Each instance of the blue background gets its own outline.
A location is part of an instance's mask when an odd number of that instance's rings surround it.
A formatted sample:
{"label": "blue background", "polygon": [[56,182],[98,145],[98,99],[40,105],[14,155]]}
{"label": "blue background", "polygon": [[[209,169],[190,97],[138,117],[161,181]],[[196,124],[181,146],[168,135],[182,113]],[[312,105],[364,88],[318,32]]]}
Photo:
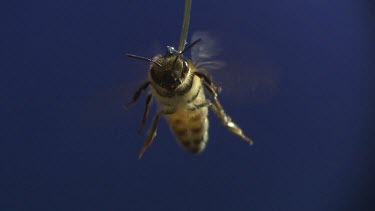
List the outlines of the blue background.
{"label": "blue background", "polygon": [[121,107],[147,75],[147,63],[126,58],[125,52],[151,57],[159,52],[164,54],[166,45],[178,45],[183,9],[183,1],[80,1],[36,1],[1,3],[0,76],[0,123],[0,210],[375,210],[373,199],[375,186],[374,155],[375,150],[373,126],[374,110],[374,4],[369,1],[330,0],[286,1],[193,1],[190,32],[204,30],[213,34],[222,50],[219,58],[227,64],[225,69],[210,73],[214,80],[224,88],[220,98],[226,110],[256,143],[251,147],[225,130],[211,113],[210,139],[206,151],[198,156],[190,155],[177,145],[165,121],[161,121],[155,142],[139,162],[136,158],[145,137],[137,135],[145,97],[127,112]]}

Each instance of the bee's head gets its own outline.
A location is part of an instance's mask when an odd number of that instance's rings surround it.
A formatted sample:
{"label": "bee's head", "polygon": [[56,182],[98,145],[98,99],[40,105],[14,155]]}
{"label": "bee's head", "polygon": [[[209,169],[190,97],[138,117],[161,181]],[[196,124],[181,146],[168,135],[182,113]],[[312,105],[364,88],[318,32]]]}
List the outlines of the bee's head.
{"label": "bee's head", "polygon": [[155,56],[152,60],[148,58],[134,55],[130,54],[126,54],[131,57],[151,62],[150,73],[151,77],[156,84],[170,92],[174,92],[185,80],[188,75],[189,71],[189,67],[188,62],[182,55],[182,53],[188,50],[193,46],[201,40],[199,39],[194,42],[189,46],[182,51],[181,52],[174,49],[173,47],[167,46],[167,51],[164,56],[160,55]]}
{"label": "bee's head", "polygon": [[182,57],[183,56],[172,47],[168,46],[167,49],[167,53],[163,56],[159,55],[153,58],[153,62],[154,61],[160,64],[160,66],[156,64],[151,65],[150,73],[152,78],[158,85],[167,90],[171,92],[175,91],[183,82],[188,74],[189,70],[188,63],[186,59]]}

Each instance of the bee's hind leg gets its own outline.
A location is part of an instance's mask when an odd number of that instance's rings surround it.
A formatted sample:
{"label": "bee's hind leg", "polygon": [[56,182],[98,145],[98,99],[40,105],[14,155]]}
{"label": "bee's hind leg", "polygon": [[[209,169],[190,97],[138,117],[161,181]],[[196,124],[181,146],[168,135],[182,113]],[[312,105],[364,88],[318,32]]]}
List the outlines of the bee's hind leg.
{"label": "bee's hind leg", "polygon": [[140,152],[139,151],[138,159],[141,159],[143,155],[146,150],[152,143],[156,135],[157,130],[157,126],[159,119],[162,115],[171,114],[175,112],[174,110],[160,110],[155,116],[153,120],[152,125],[150,129],[147,134],[147,136],[145,141]]}
{"label": "bee's hind leg", "polygon": [[223,125],[230,131],[236,135],[240,137],[251,145],[253,144],[253,141],[243,133],[242,129],[235,123],[231,120],[231,119],[225,112],[217,97],[217,93],[214,88],[217,86],[212,86],[212,82],[208,83],[204,80],[203,83],[205,87],[211,96],[214,103],[210,106],[213,111],[218,117]]}

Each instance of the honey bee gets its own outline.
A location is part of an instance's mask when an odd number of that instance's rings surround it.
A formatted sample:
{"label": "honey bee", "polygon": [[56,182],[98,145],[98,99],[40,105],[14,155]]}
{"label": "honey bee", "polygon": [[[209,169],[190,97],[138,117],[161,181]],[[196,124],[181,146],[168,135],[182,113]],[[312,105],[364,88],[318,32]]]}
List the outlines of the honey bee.
{"label": "honey bee", "polygon": [[[150,91],[146,99],[140,130],[141,131],[145,124],[148,116],[151,99],[155,98],[158,104],[158,110],[152,121],[151,127],[148,132],[143,146],[138,156],[138,160],[142,157],[147,148],[151,145],[156,135],[157,127],[160,117],[164,116],[169,124],[171,129],[180,145],[188,151],[194,154],[198,154],[205,149],[208,138],[208,130],[209,126],[208,113],[208,109],[211,109],[216,115],[224,126],[231,132],[240,137],[249,144],[253,144],[253,141],[245,135],[240,127],[227,115],[218,99],[218,94],[220,91],[220,87],[216,86],[198,65],[193,61],[189,60],[182,55],[197,45],[204,40],[198,39],[185,48],[187,34],[190,16],[190,0],[186,0],[183,25],[178,50],[173,47],[167,46],[167,51],[165,55],[157,55],[151,59],[144,57],[131,54],[126,54],[130,57],[150,62],[147,81],[142,84],[134,94],[131,101],[125,106],[128,107],[137,101],[143,91],[150,87]],[[205,93],[209,95],[211,100],[206,98]]]}

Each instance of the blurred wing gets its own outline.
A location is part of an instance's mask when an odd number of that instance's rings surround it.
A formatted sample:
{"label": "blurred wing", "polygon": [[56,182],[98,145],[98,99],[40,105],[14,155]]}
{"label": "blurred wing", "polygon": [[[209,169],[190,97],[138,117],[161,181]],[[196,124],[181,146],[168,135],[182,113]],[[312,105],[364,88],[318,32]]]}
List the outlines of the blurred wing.
{"label": "blurred wing", "polygon": [[[222,52],[216,43],[218,43],[209,33],[201,31],[193,33],[191,42],[201,39],[202,41],[200,42],[191,49],[191,59],[199,70],[207,73],[213,78],[213,82],[220,86],[223,90],[222,94],[236,103],[243,103],[246,98],[246,103],[263,103],[268,101],[279,92],[279,68],[268,64],[253,64],[252,61],[256,62],[257,58],[239,61],[237,57],[232,58],[225,63],[216,60],[218,55]],[[223,54],[228,54],[228,52],[223,52]]]}
{"label": "blurred wing", "polygon": [[199,31],[192,34],[191,43],[199,39],[201,39],[201,41],[195,46],[191,49],[191,56],[192,60],[198,69],[202,71],[207,71],[216,69],[220,69],[224,67],[224,63],[213,59],[220,53],[220,49],[218,47],[216,40],[211,37],[208,32]]}
{"label": "blurred wing", "polygon": [[246,104],[261,104],[269,102],[273,97],[279,93],[280,75],[281,72],[279,67],[271,65],[258,65],[242,63],[237,62],[239,63],[227,65],[229,67],[222,71],[218,71],[218,73],[212,76],[216,79],[215,80],[222,88],[221,94],[225,96],[225,98],[230,98],[233,103]]}

